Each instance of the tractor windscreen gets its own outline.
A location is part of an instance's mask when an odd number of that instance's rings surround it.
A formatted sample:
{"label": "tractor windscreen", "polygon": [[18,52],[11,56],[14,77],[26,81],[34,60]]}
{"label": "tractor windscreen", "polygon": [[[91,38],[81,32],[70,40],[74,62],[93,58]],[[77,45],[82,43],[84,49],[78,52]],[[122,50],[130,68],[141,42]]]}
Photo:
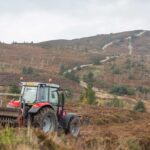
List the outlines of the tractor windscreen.
{"label": "tractor windscreen", "polygon": [[26,86],[24,87],[23,87],[22,91],[23,97],[22,95],[23,101],[24,99],[26,103],[33,103],[36,99],[37,91],[37,87],[32,87],[28,86],[30,87]]}

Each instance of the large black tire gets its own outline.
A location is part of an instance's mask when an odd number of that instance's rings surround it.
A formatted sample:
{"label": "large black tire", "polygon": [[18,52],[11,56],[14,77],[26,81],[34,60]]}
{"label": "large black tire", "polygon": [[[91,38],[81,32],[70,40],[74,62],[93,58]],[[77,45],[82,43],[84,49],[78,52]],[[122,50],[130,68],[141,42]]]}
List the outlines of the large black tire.
{"label": "large black tire", "polygon": [[42,109],[34,116],[33,125],[36,127],[41,129],[45,132],[53,132],[57,130],[57,117],[54,111],[50,108],[44,108]]}
{"label": "large black tire", "polygon": [[74,117],[70,120],[69,125],[68,129],[69,127],[69,132],[72,136],[77,137],[79,135],[80,131],[80,127],[81,123],[80,122],[80,118],[78,117]]}

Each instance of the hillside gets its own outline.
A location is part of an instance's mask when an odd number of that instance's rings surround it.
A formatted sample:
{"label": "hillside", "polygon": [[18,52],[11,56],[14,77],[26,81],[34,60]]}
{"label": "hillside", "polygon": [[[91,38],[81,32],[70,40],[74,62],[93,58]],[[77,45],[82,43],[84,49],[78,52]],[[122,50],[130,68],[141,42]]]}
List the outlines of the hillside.
{"label": "hillside", "polygon": [[115,54],[116,55],[133,53],[134,54],[150,55],[150,44],[149,46],[150,39],[150,31],[137,30],[133,31],[118,33],[114,33],[103,35],[99,35],[91,37],[84,38],[71,40],[57,40],[38,43],[18,43],[8,44],[0,43],[0,62],[1,64],[0,69],[2,70],[4,67],[7,72],[7,69],[12,71],[17,70],[17,71],[23,67],[21,66],[32,66],[39,69],[47,69],[45,70],[51,69],[51,72],[58,72],[60,64],[64,64],[66,67],[73,66],[80,64],[91,63],[95,57],[99,57],[109,55]]}
{"label": "hillside", "polygon": [[[140,86],[141,81],[145,86],[149,86],[149,77],[147,76],[149,73],[150,38],[150,31],[140,30],[133,31],[128,31],[119,33],[115,33],[99,35],[77,39],[69,40],[57,40],[49,41],[38,43],[14,43],[10,44],[0,43],[0,85],[9,85],[14,82],[19,82],[20,76],[24,76],[25,80],[43,81],[47,82],[49,78],[53,78],[57,83],[61,83],[62,85],[66,85],[71,89],[80,89],[75,91],[81,91],[81,88],[79,84],[73,81],[71,81],[62,77],[62,73],[69,69],[81,67],[89,65],[86,64],[93,64],[97,61],[101,60],[108,56],[119,56],[119,58],[116,58],[116,62],[106,63],[100,67],[104,68],[102,74],[95,76],[95,80],[96,86],[100,87],[97,81],[103,80],[107,84],[108,81],[110,85],[114,83],[119,83],[123,84],[125,83],[134,87]],[[134,77],[132,75],[140,72],[136,72],[138,65],[133,67],[134,69],[130,70],[130,75],[129,73],[129,69],[125,68],[125,61],[129,56],[134,59],[134,64],[141,63],[142,56],[145,61],[144,64],[146,65],[145,67],[144,74],[148,77],[143,78],[142,74],[138,76]],[[112,74],[110,66],[114,67],[115,64],[116,69],[120,68],[124,68],[119,75],[117,74]],[[24,74],[24,67],[32,69],[32,74]],[[128,79],[129,75],[135,79]],[[78,86],[78,88],[74,88],[74,85]],[[142,73],[143,70],[138,70]],[[77,94],[80,95],[80,92]],[[124,62],[121,61],[124,60]]]}

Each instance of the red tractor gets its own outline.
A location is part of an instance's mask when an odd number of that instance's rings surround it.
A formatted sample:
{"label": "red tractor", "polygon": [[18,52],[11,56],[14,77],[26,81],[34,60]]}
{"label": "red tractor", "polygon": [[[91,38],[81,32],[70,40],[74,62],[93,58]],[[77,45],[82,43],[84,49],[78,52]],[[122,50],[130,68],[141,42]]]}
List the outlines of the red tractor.
{"label": "red tractor", "polygon": [[66,92],[65,90],[61,89],[59,85],[47,83],[31,82],[22,82],[21,84],[22,88],[20,96],[20,100],[11,100],[7,105],[7,107],[1,107],[0,110],[0,124],[3,126],[7,125],[15,127],[20,126],[26,126],[30,125],[30,126],[42,129],[45,132],[51,132],[56,131],[59,129],[63,129],[65,133],[70,133],[74,136],[78,136],[80,129],[80,121],[79,116],[78,116],[74,113],[70,113],[66,112],[64,108],[64,104]]}

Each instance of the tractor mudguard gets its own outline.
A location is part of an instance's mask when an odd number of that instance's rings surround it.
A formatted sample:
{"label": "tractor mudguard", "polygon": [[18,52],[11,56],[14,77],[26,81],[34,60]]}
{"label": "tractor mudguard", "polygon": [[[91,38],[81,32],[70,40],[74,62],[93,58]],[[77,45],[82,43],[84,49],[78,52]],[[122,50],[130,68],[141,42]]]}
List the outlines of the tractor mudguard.
{"label": "tractor mudguard", "polygon": [[54,109],[51,104],[50,104],[46,102],[41,102],[43,103],[37,103],[32,106],[28,112],[28,113],[33,114],[37,113],[38,111],[45,107],[48,107],[54,110]]}
{"label": "tractor mudguard", "polygon": [[68,129],[69,123],[71,120],[72,119],[75,117],[76,117],[78,116],[74,113],[68,113],[62,118],[63,120],[63,127],[66,129]]}

